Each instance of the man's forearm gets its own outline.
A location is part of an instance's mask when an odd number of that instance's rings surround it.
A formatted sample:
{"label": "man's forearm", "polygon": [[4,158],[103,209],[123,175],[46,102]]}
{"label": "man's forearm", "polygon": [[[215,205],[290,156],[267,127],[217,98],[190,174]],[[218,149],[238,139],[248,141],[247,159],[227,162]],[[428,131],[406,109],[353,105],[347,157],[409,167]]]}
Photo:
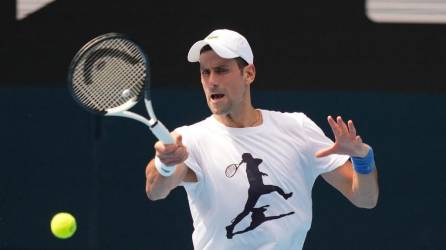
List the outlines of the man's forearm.
{"label": "man's forearm", "polygon": [[371,173],[367,174],[362,174],[354,172],[353,176],[352,191],[352,201],[356,206],[364,208],[374,208],[376,205],[378,200],[379,192],[377,173],[376,166]]}

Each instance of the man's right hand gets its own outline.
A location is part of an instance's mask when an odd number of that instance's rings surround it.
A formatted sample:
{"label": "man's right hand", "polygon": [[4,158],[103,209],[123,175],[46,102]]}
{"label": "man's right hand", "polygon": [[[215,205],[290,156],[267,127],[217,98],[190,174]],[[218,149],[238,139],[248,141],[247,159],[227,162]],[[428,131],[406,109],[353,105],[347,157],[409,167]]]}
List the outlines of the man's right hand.
{"label": "man's right hand", "polygon": [[175,141],[175,144],[164,144],[164,143],[160,141],[156,142],[154,147],[156,152],[156,156],[160,159],[161,162],[168,166],[173,166],[184,162],[188,157],[188,152],[186,147],[182,143],[182,137],[179,133],[172,132],[171,134]]}

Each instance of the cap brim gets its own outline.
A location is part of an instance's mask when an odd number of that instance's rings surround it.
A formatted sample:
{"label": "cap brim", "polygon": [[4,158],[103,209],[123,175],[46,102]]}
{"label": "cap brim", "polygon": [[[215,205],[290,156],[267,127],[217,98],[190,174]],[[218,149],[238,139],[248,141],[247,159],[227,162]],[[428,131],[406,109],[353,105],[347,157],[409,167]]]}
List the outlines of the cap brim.
{"label": "cap brim", "polygon": [[190,48],[190,49],[187,57],[189,62],[197,62],[199,61],[200,53],[201,50],[204,46],[209,45],[220,57],[229,59],[239,57],[239,55],[230,50],[225,47],[214,41],[211,41],[201,40],[197,42]]}
{"label": "cap brim", "polygon": [[199,40],[201,41],[198,41],[194,44],[193,44],[188,53],[188,54],[187,58],[189,62],[198,62],[199,60],[200,52],[202,48],[209,44],[205,41],[203,40]]}

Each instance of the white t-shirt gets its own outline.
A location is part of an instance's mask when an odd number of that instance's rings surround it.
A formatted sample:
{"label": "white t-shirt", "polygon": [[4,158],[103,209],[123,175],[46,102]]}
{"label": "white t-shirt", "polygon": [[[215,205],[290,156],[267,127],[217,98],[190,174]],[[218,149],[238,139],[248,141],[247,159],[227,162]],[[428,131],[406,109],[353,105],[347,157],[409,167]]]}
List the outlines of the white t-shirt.
{"label": "white t-shirt", "polygon": [[[345,155],[332,155],[318,159],[313,154],[323,148],[329,147],[333,143],[314,122],[302,113],[285,113],[262,110],[263,123],[258,127],[236,128],[227,127],[219,122],[212,116],[198,123],[176,129],[182,136],[184,145],[188,148],[189,156],[184,163],[196,173],[199,182],[193,183],[182,183],[186,191],[193,220],[194,230],[192,238],[195,249],[244,249],[301,249],[312,221],[312,204],[311,193],[313,185],[318,175],[332,170],[344,164],[350,157]],[[225,175],[226,168],[231,164],[237,164],[243,161],[235,175],[230,178]]]}

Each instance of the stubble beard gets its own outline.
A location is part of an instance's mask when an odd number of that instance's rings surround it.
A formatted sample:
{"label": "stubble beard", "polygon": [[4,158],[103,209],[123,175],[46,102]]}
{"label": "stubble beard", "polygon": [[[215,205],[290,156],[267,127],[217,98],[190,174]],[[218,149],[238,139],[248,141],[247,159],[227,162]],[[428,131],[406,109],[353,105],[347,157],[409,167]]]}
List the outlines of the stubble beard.
{"label": "stubble beard", "polygon": [[210,103],[210,101],[208,101],[208,106],[213,115],[225,115],[229,113],[230,107],[231,106],[230,104],[222,105],[217,105],[219,106]]}

